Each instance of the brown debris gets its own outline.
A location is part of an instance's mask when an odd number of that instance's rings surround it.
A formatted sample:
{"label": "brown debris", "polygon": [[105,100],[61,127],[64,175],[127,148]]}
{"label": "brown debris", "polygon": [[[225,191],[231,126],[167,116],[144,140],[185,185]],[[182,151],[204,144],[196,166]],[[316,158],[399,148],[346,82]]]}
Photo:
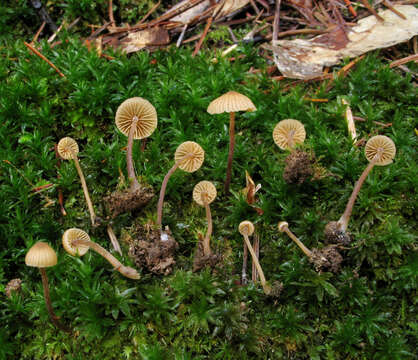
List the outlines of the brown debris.
{"label": "brown debris", "polygon": [[287,157],[285,161],[285,167],[283,175],[284,180],[289,184],[301,184],[307,180],[311,178],[314,173],[313,165],[315,162],[315,156],[300,150],[295,150],[289,155]]}
{"label": "brown debris", "polygon": [[340,229],[337,221],[330,221],[326,226],[324,232],[326,243],[331,244],[341,244],[346,246],[350,244],[352,240],[350,234]]}
{"label": "brown debris", "polygon": [[337,250],[338,245],[330,245],[321,250],[317,249],[312,249],[312,254],[309,259],[314,265],[316,270],[319,271],[325,270],[329,270],[335,273],[339,271],[343,258]]}
{"label": "brown debris", "polygon": [[141,188],[135,191],[128,190],[122,191],[115,191],[110,195],[104,198],[104,201],[108,212],[111,218],[114,218],[120,214],[144,207],[151,199],[154,195],[154,191],[151,187],[143,186]]}
{"label": "brown debris", "polygon": [[172,236],[170,230],[167,228],[163,231],[156,229],[139,225],[135,227],[135,228],[131,238],[129,238],[129,255],[134,261],[136,266],[143,268],[152,273],[162,275],[167,275],[171,273],[175,264],[174,255],[175,252],[178,247],[178,244]]}
{"label": "brown debris", "polygon": [[197,272],[206,267],[213,269],[222,261],[222,257],[221,254],[217,254],[213,253],[210,254],[205,256],[204,254],[203,247],[203,235],[199,236],[199,241],[193,262],[193,272]]}
{"label": "brown debris", "polygon": [[5,293],[7,298],[11,298],[13,294],[14,293],[18,294],[21,292],[21,288],[22,280],[18,278],[14,279],[13,279],[8,282],[5,289]]}

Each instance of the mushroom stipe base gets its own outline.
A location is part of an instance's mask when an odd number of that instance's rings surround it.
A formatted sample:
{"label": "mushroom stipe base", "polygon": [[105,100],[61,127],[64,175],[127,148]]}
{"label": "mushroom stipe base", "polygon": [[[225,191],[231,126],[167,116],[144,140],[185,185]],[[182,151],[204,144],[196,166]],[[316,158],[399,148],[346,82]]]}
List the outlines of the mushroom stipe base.
{"label": "mushroom stipe base", "polygon": [[331,244],[341,244],[345,246],[348,246],[352,241],[351,235],[347,232],[341,229],[340,228],[337,221],[330,221],[326,226],[324,232],[326,243]]}
{"label": "mushroom stipe base", "polygon": [[114,218],[123,213],[132,211],[136,209],[144,207],[152,198],[154,196],[154,192],[152,188],[147,186],[142,186],[140,189],[132,191],[131,190],[121,191],[115,191],[110,195],[104,198],[107,210],[111,218]]}
{"label": "mushroom stipe base", "polygon": [[212,253],[208,255],[204,256],[203,245],[203,240],[200,240],[194,257],[193,264],[193,272],[197,272],[205,268],[206,267],[213,269],[222,262],[222,255],[217,253]]}
{"label": "mushroom stipe base", "polygon": [[314,171],[313,166],[315,162],[315,156],[306,152],[300,150],[296,150],[289,154],[285,160],[285,167],[283,175],[284,180],[289,184],[301,184],[312,177],[314,175]]}
{"label": "mushroom stipe base", "polygon": [[312,253],[309,259],[314,265],[317,271],[331,271],[337,273],[340,269],[341,264],[343,260],[343,258],[337,250],[338,245],[330,245],[320,250],[316,248],[312,249]]}
{"label": "mushroom stipe base", "polygon": [[[163,275],[167,275],[171,273],[175,264],[174,255],[178,247],[178,244],[172,236],[169,230],[162,231],[158,229],[148,229],[141,225],[135,226],[135,228],[129,241],[129,255],[135,263],[137,267],[145,269],[151,273]],[[160,240],[163,234],[164,241]]]}

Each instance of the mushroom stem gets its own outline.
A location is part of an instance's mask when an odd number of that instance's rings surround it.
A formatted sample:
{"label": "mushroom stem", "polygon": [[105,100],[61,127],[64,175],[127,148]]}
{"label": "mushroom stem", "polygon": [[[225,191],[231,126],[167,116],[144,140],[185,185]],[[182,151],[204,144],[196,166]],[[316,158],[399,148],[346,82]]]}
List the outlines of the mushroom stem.
{"label": "mushroom stem", "polygon": [[355,185],[352,193],[347,204],[344,212],[340,219],[337,222],[339,229],[345,232],[347,230],[348,224],[353,208],[355,201],[364,182],[368,175],[371,171],[377,162],[380,155],[378,152],[375,156],[365,169],[358,180]]}
{"label": "mushroom stem", "polygon": [[132,155],[133,145],[134,136],[137,122],[138,122],[138,117],[134,116],[132,124],[129,131],[127,148],[126,157],[127,167],[128,177],[131,182],[130,190],[133,192],[139,189],[140,189],[140,185],[137,179],[134,168]]}
{"label": "mushroom stem", "polygon": [[286,225],[285,227],[284,225],[283,230],[300,248],[305,254],[307,256],[308,256],[310,259],[312,255],[312,251],[307,248],[289,229]]}
{"label": "mushroom stem", "polygon": [[122,254],[122,253],[120,245],[114,232],[112,227],[109,224],[107,227],[107,232],[110,240],[113,246],[114,250],[118,252],[121,256]]}
{"label": "mushroom stem", "polygon": [[[208,226],[206,234],[203,243],[203,247],[204,255],[208,257],[211,253],[210,244],[210,238],[212,233],[213,227],[212,219],[209,205],[206,200],[205,202],[204,200],[204,204],[206,212],[206,216],[208,224]],[[203,195],[202,193],[202,197],[203,199]]]}
{"label": "mushroom stem", "polygon": [[250,243],[249,238],[247,234],[243,234],[244,239],[247,247],[251,255],[256,268],[260,278],[261,286],[262,284],[263,289],[267,289],[266,284],[266,280],[260,264],[257,257],[255,252]]}
{"label": "mushroom stem", "polygon": [[125,266],[105,249],[98,244],[92,241],[85,239],[77,239],[72,241],[72,245],[83,245],[87,246],[99,254],[103,257],[119,272],[124,276],[131,279],[139,279],[139,275],[137,271],[130,267]]}
{"label": "mushroom stem", "polygon": [[241,282],[243,286],[244,285],[247,284],[247,272],[248,254],[248,250],[247,246],[244,241],[243,255],[243,259],[242,274]]}
{"label": "mushroom stem", "polygon": [[39,270],[41,274],[44,296],[48,313],[52,323],[58,328],[63,331],[71,334],[71,330],[59,322],[58,318],[54,312],[51,303],[50,295],[49,290],[48,280],[45,268],[39,268]]}
{"label": "mushroom stem", "polygon": [[162,229],[162,212],[165,193],[168,181],[171,176],[181,163],[190,157],[194,155],[192,154],[187,154],[176,162],[169,171],[168,171],[163,180],[163,182],[161,187],[157,209],[157,225],[160,230]]}
{"label": "mushroom stem", "polygon": [[92,225],[95,225],[95,221],[96,217],[91,199],[90,198],[86,182],[81,168],[77,156],[74,156],[73,159],[82,185],[82,187],[87,204],[90,215]]}
{"label": "mushroom stem", "polygon": [[229,190],[231,179],[232,165],[234,149],[235,141],[235,112],[231,112],[230,114],[229,135],[230,139],[229,148],[228,159],[226,177],[224,188],[226,196],[227,195],[229,195]]}
{"label": "mushroom stem", "polygon": [[295,145],[293,137],[294,137],[295,131],[296,130],[290,130],[288,134],[288,144],[289,148],[293,150]]}

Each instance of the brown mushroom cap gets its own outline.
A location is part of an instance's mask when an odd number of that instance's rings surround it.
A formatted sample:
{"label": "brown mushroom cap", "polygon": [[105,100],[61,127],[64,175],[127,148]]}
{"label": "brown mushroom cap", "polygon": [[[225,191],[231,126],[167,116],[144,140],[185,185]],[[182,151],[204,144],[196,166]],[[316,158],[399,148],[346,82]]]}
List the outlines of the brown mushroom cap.
{"label": "brown mushroom cap", "polygon": [[239,228],[238,228],[241,235],[246,235],[251,236],[253,233],[255,229],[253,223],[249,221],[245,220],[247,221],[243,221],[239,224]]}
{"label": "brown mushroom cap", "polygon": [[81,256],[85,255],[88,251],[89,247],[85,245],[73,245],[73,241],[78,239],[83,240],[90,240],[89,234],[80,229],[74,228],[70,228],[64,232],[62,239],[62,243],[64,248],[66,252],[73,256]]}
{"label": "brown mushroom cap", "polygon": [[376,165],[382,166],[390,164],[395,156],[396,152],[396,147],[393,141],[389,137],[382,135],[378,135],[369,139],[365,147],[365,156],[369,162],[373,160],[376,155],[379,155],[377,160]]}
{"label": "brown mushroom cap", "polygon": [[124,101],[118,108],[116,112],[115,120],[117,128],[125,135],[128,136],[134,118],[137,117],[138,120],[136,124],[136,128],[134,134],[134,139],[142,139],[151,135],[157,127],[157,113],[153,105],[148,101],[140,97],[134,97]]}
{"label": "brown mushroom cap", "polygon": [[303,143],[306,136],[306,132],[304,126],[300,121],[292,119],[286,119],[279,122],[275,127],[273,131],[273,139],[277,146],[278,146],[282,149],[289,149],[290,147],[289,140],[292,139],[293,143],[296,144]]}
{"label": "brown mushroom cap", "polygon": [[210,114],[217,114],[226,112],[231,113],[229,112],[246,111],[255,111],[256,108],[252,101],[246,96],[234,91],[230,91],[217,98],[210,103],[206,111]]}
{"label": "brown mushroom cap", "polygon": [[191,141],[186,141],[179,145],[175,153],[175,162],[179,161],[186,156],[192,155],[180,163],[179,168],[187,172],[194,172],[200,168],[204,160],[204,151],[200,145],[195,142]]}
{"label": "brown mushroom cap", "polygon": [[38,242],[32,246],[27,253],[25,257],[25,262],[27,266],[42,268],[50,267],[57,264],[57,256],[55,252],[47,243],[43,242]]}
{"label": "brown mushroom cap", "polygon": [[278,228],[280,232],[284,232],[286,227],[288,227],[288,223],[286,221],[282,221],[278,223]]}
{"label": "brown mushroom cap", "polygon": [[57,150],[60,156],[64,159],[68,160],[72,159],[78,154],[79,150],[79,149],[78,145],[76,141],[70,137],[63,137],[59,142],[57,148]]}
{"label": "brown mushroom cap", "polygon": [[197,184],[195,186],[193,190],[193,198],[195,202],[202,206],[204,206],[205,205],[202,199],[202,195],[204,197],[207,204],[209,204],[215,200],[217,193],[216,188],[212,182],[203,180],[205,181],[201,181]]}

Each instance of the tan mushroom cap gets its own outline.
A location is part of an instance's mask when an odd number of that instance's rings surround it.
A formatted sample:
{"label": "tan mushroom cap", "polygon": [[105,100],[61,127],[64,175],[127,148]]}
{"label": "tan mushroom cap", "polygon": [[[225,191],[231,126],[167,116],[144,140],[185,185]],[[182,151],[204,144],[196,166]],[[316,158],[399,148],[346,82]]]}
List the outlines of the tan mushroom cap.
{"label": "tan mushroom cap", "polygon": [[180,163],[179,168],[187,172],[194,172],[200,168],[204,160],[204,151],[200,145],[195,142],[191,141],[186,141],[179,145],[175,153],[175,162],[179,162],[182,158],[187,157],[185,160]]}
{"label": "tan mushroom cap", "polygon": [[128,136],[133,121],[135,117],[138,119],[134,135],[134,139],[142,139],[148,137],[153,133],[157,126],[157,112],[153,105],[147,100],[140,97],[134,97],[124,101],[118,108],[116,112],[115,120],[117,128],[125,135]]}
{"label": "tan mushroom cap", "polygon": [[246,111],[255,111],[256,108],[252,101],[246,96],[234,91],[230,91],[217,98],[210,103],[206,111],[210,114],[218,114],[226,112],[231,113],[229,112]]}
{"label": "tan mushroom cap", "polygon": [[280,232],[284,232],[286,227],[288,228],[288,224],[289,226],[288,222],[284,221],[282,221],[278,223],[278,228]]}
{"label": "tan mushroom cap", "polygon": [[57,148],[57,150],[60,156],[64,159],[69,160],[74,158],[78,153],[79,152],[79,148],[77,143],[73,138],[69,137],[63,137],[59,142]]}
{"label": "tan mushroom cap", "polygon": [[390,164],[395,156],[396,152],[396,147],[393,141],[389,137],[382,135],[378,135],[369,139],[365,147],[365,155],[368,161],[372,161],[375,156],[378,155],[378,159],[377,160],[376,165],[382,166]]}
{"label": "tan mushroom cap", "polygon": [[277,146],[278,146],[282,149],[287,149],[291,148],[290,141],[292,140],[294,145],[304,142],[306,136],[306,132],[304,126],[300,121],[293,119],[286,119],[279,122],[275,127],[273,131],[273,139]]}
{"label": "tan mushroom cap", "polygon": [[88,251],[89,247],[85,245],[74,245],[73,242],[75,240],[90,240],[89,235],[84,231],[80,229],[74,228],[70,228],[65,231],[62,237],[62,243],[64,248],[66,252],[73,256],[81,256],[85,255]]}
{"label": "tan mushroom cap", "polygon": [[193,190],[193,198],[196,203],[202,206],[204,206],[205,205],[203,201],[202,197],[204,198],[207,204],[209,204],[214,201],[217,195],[217,193],[216,188],[212,182],[203,180],[196,184]]}
{"label": "tan mushroom cap", "polygon": [[38,242],[32,246],[27,253],[25,257],[25,262],[27,266],[42,268],[50,267],[57,264],[57,256],[55,252],[47,243],[43,242]]}
{"label": "tan mushroom cap", "polygon": [[249,221],[245,220],[247,221],[243,221],[239,224],[239,228],[238,228],[241,235],[246,235],[251,236],[253,233],[255,229],[253,223]]}

